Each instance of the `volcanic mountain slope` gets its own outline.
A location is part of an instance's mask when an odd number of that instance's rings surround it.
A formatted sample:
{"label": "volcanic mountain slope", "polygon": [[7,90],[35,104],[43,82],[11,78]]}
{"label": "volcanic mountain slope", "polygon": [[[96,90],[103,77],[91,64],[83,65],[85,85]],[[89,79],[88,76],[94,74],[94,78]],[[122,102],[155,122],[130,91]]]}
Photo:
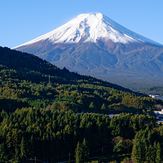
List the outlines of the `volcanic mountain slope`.
{"label": "volcanic mountain slope", "polygon": [[25,52],[31,53],[52,63],[61,68],[65,67],[69,70],[75,72],[86,75],[90,75],[94,77],[116,83],[130,88],[134,88],[158,86],[163,86],[163,46],[158,43],[146,38],[127,29],[100,13],[91,13],[89,14],[81,14],[62,26],[52,31],[33,40],[19,46],[15,49]]}

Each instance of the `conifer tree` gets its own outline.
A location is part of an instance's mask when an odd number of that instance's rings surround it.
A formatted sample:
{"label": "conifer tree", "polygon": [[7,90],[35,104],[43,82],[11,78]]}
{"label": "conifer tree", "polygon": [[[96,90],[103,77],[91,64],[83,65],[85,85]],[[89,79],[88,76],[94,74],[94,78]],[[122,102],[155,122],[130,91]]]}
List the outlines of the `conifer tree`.
{"label": "conifer tree", "polygon": [[141,156],[141,145],[139,141],[138,142],[136,138],[134,141],[132,152],[132,161],[135,163],[140,163],[142,159]]}
{"label": "conifer tree", "polygon": [[157,143],[156,146],[156,158],[155,162],[157,163],[161,163],[161,150],[160,143]]}
{"label": "conifer tree", "polygon": [[102,111],[106,110],[106,105],[104,104],[102,104],[101,109],[102,110],[104,110]]}
{"label": "conifer tree", "polygon": [[91,102],[89,106],[89,109],[93,110],[95,107],[93,102]]}
{"label": "conifer tree", "polygon": [[82,148],[80,142],[78,142],[77,145],[75,152],[75,163],[82,163]]}
{"label": "conifer tree", "polygon": [[22,160],[26,157],[26,152],[25,141],[23,137],[22,136],[20,147],[20,156]]}
{"label": "conifer tree", "polygon": [[82,143],[78,142],[77,145],[75,153],[75,157],[76,163],[80,163],[84,162],[88,159],[89,153],[89,152],[86,140],[84,139]]}
{"label": "conifer tree", "polygon": [[85,139],[84,138],[82,145],[83,157],[83,161],[86,161],[87,160],[89,155],[89,151],[87,143]]}

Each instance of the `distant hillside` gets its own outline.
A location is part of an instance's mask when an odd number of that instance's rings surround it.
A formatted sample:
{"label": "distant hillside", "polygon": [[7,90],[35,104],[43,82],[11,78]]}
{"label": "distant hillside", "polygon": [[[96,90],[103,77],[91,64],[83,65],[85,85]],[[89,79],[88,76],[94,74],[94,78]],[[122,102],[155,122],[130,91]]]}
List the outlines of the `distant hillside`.
{"label": "distant hillside", "polygon": [[66,110],[70,109],[79,112],[98,112],[102,113],[125,112],[141,112],[146,111],[147,108],[153,108],[157,104],[161,104],[161,101],[151,99],[147,96],[133,92],[120,86],[105,82],[96,79],[91,77],[83,76],[70,72],[65,68],[62,70],[45,61],[40,59],[37,57],[30,54],[22,53],[8,48],[4,48],[0,47],[0,109],[10,112],[15,110],[16,108],[29,107],[35,107]]}
{"label": "distant hillside", "polygon": [[[84,76],[76,74],[78,73],[69,72],[66,68],[60,69],[44,60],[40,59],[40,58],[30,54],[20,52],[15,50],[11,50],[11,49],[5,47],[5,48],[0,47],[0,65],[4,66],[9,69],[14,69],[18,71],[18,72],[22,72],[29,73],[34,72],[41,73],[42,75],[38,77],[41,77],[41,81],[38,80],[38,82],[40,82],[45,80],[49,81],[49,75],[51,76],[51,80],[56,83],[57,82],[61,83],[65,82],[66,83],[77,82],[77,80],[85,80],[83,81],[87,83],[91,83],[102,84],[111,87],[121,90],[131,92],[130,90],[120,86],[99,80],[92,77]],[[28,77],[28,75],[26,74],[27,76],[25,77]],[[30,76],[33,77],[33,76],[34,75]],[[32,80],[32,79],[33,78],[29,79]]]}

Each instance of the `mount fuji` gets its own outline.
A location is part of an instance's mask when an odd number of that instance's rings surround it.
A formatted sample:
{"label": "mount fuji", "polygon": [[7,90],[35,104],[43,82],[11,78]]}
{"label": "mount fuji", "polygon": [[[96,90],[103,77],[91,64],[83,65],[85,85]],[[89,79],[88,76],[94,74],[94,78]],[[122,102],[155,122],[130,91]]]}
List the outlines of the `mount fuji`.
{"label": "mount fuji", "polygon": [[15,48],[20,51],[31,53],[56,65],[57,67],[62,68],[66,67],[69,70],[81,74],[88,75],[104,80],[118,84],[130,88],[152,87],[157,86],[163,86],[163,45],[151,40],[144,37],[122,26],[101,13],[90,13],[86,14],[81,14],[65,24],[57,28],[52,31],[24,44],[20,45]]}

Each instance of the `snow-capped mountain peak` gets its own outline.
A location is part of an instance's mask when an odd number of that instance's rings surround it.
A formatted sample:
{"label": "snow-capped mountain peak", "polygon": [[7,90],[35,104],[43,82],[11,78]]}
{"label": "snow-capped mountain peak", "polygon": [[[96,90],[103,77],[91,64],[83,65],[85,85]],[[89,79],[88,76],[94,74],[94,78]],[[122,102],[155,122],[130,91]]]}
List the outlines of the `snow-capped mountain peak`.
{"label": "snow-capped mountain peak", "polygon": [[90,42],[95,42],[98,40],[103,39],[110,40],[116,43],[124,43],[135,42],[139,41],[151,43],[156,43],[125,28],[120,25],[101,13],[87,13],[85,14],[81,14],[76,17],[70,21],[63,25],[58,28],[57,28],[50,32],[35,39],[24,44],[20,45],[21,46],[32,44],[39,41],[46,40],[47,40],[54,44],[59,43],[69,43]]}
{"label": "snow-capped mountain peak", "polygon": [[90,75],[98,78],[126,86],[136,87],[145,84],[154,86],[163,85],[163,46],[158,43],[144,37],[122,26],[101,13],[85,13],[77,16],[70,21],[63,25],[46,34],[39,37],[31,41],[17,47],[15,48],[21,51],[30,53],[35,55],[50,62],[60,68],[66,67],[69,71],[75,72],[86,75]]}

